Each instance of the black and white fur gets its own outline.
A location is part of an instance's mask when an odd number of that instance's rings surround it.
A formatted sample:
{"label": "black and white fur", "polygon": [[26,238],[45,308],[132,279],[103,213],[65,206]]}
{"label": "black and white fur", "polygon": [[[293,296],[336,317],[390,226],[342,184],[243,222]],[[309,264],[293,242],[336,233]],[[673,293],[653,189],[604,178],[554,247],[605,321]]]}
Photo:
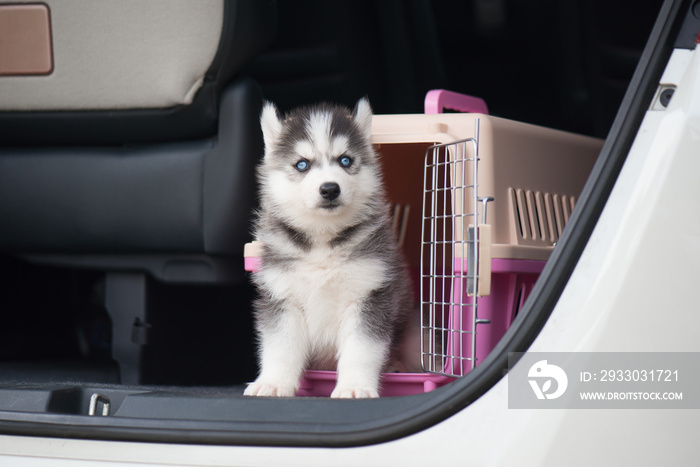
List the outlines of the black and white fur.
{"label": "black and white fur", "polygon": [[267,102],[260,116],[265,145],[264,159],[258,169],[261,206],[255,226],[255,237],[264,244],[261,270],[252,276],[260,295],[254,306],[259,343],[261,371],[256,381],[248,385],[245,395],[292,397],[296,394],[300,377],[306,368],[338,370],[338,380],[331,397],[342,398],[378,397],[380,372],[389,368],[409,369],[402,360],[420,358],[402,343],[406,334],[418,333],[410,285],[392,226],[378,160],[370,141],[372,112],[367,99],[361,99],[354,110],[327,104],[295,110],[282,118],[273,104]]}

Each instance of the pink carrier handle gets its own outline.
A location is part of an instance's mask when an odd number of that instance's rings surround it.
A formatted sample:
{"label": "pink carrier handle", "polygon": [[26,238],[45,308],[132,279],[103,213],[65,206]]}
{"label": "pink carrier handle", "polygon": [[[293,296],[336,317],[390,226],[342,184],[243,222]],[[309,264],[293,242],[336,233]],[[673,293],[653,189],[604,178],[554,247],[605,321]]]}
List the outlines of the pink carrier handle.
{"label": "pink carrier handle", "polygon": [[445,90],[431,90],[426,95],[424,103],[425,114],[436,114],[443,113],[443,109],[450,109],[468,113],[473,113],[488,114],[488,107],[483,99],[476,97]]}

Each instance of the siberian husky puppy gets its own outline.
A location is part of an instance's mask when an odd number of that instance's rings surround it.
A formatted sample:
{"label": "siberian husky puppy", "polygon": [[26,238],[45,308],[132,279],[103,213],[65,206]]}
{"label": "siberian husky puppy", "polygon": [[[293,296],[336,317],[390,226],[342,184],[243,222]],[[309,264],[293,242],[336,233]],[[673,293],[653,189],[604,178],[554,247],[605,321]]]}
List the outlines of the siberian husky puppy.
{"label": "siberian husky puppy", "polygon": [[261,269],[252,277],[260,295],[254,304],[261,371],[256,381],[248,385],[245,395],[289,397],[297,393],[300,376],[306,368],[339,371],[332,398],[357,398],[378,397],[380,372],[396,370],[414,371],[404,360],[411,359],[420,366],[418,352],[401,344],[406,335],[418,335],[418,317],[404,263],[393,229],[378,160],[370,141],[372,113],[368,100],[361,99],[354,110],[328,104],[298,109],[282,117],[272,103],[265,103],[261,117],[265,148],[264,159],[258,169],[261,205],[254,229],[255,237],[264,244]]}

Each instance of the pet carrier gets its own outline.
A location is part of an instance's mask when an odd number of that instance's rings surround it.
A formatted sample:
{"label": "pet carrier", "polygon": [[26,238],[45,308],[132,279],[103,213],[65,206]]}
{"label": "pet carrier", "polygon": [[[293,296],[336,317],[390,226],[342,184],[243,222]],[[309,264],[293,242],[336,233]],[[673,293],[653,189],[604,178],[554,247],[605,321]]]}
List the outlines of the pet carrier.
{"label": "pet carrier", "polygon": [[[601,140],[480,114],[378,115],[373,117],[372,138],[380,157],[388,195],[401,217],[403,248],[411,271],[423,315],[422,362],[426,373],[392,373],[382,375],[381,396],[393,396],[427,392],[466,374],[484,359],[502,336],[524,303],[565,225],[602,145]],[[335,372],[308,370],[300,383],[299,396],[329,396],[335,384]],[[259,268],[259,244],[248,244],[246,248],[246,270]]]}

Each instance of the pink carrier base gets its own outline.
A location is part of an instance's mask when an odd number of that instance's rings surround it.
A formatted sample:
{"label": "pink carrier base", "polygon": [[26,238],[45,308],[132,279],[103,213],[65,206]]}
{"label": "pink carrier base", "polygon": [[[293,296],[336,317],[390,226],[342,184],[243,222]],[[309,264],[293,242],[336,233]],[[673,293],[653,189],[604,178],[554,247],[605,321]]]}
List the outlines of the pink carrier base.
{"label": "pink carrier base", "polygon": [[[546,262],[537,260],[527,260],[494,258],[491,262],[491,294],[478,298],[477,319],[487,321],[476,325],[476,356],[475,367],[488,355],[505,333],[528,297]],[[472,328],[473,297],[468,297],[464,291],[460,289],[464,280],[457,277],[452,284],[452,304],[463,302],[464,306],[456,305],[451,306],[448,329],[453,330],[447,333],[447,357],[445,361],[445,373],[461,376],[472,370]],[[455,271],[459,271],[461,260],[456,260]]]}
{"label": "pink carrier base", "polygon": [[[383,373],[381,379],[380,397],[405,396],[429,392],[453,381],[454,378],[442,375],[427,373]],[[335,371],[329,371],[307,370],[300,381],[300,388],[297,395],[307,397],[329,397],[335,387],[337,376]]]}
{"label": "pink carrier base", "polygon": [[[533,260],[504,259],[496,258],[492,260],[491,292],[489,296],[479,297],[478,310],[478,319],[489,320],[489,324],[478,324],[476,343],[476,365],[483,361],[503,336],[528,297],[546,262]],[[413,395],[432,391],[453,381],[452,377],[430,373],[383,373],[380,393],[382,397]],[[471,370],[471,335],[463,332],[452,332],[448,337],[447,347],[452,357],[446,359],[445,372],[450,374],[465,375]],[[327,371],[307,370],[300,381],[299,396],[324,397],[330,396],[336,384],[336,371]],[[450,320],[450,329],[456,329],[458,323],[471,323],[472,306],[452,306]],[[460,299],[459,291],[453,291],[453,303]],[[464,297],[465,304],[472,304],[472,297]],[[468,326],[461,329],[468,330]]]}

